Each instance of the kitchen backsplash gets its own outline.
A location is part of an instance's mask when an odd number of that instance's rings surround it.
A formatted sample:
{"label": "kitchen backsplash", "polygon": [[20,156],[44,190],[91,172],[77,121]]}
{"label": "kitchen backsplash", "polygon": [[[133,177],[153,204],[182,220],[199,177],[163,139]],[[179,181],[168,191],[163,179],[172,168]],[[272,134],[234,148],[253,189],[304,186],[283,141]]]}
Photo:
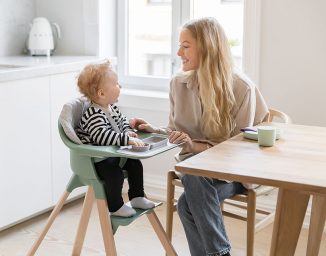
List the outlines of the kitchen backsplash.
{"label": "kitchen backsplash", "polygon": [[29,23],[31,23],[35,15],[35,0],[1,0],[0,3],[0,56],[16,55],[22,53],[25,45],[25,41],[30,30]]}

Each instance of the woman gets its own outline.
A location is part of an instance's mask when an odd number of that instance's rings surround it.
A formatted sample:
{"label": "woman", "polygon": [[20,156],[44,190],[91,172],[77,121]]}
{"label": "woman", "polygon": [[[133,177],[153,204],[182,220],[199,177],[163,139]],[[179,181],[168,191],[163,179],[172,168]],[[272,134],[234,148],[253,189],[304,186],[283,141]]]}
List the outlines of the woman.
{"label": "woman", "polygon": [[[223,141],[240,132],[241,128],[254,125],[268,119],[268,109],[260,93],[250,81],[235,73],[232,64],[232,58],[227,38],[222,28],[214,18],[203,18],[196,20],[192,20],[184,25],[179,37],[180,47],[177,54],[181,57],[183,72],[172,79],[170,89],[170,111],[169,124],[167,128],[157,128],[141,119],[131,119],[130,125],[140,130],[161,133],[168,133],[170,142],[175,143],[183,142],[181,151],[177,157],[178,162],[186,158],[203,151]],[[213,179],[188,175],[184,175],[181,179],[184,186],[184,192],[178,200],[178,212],[185,230],[191,254],[196,256],[211,255],[230,255],[230,243],[227,236],[219,203],[225,199],[245,190],[241,183]]]}

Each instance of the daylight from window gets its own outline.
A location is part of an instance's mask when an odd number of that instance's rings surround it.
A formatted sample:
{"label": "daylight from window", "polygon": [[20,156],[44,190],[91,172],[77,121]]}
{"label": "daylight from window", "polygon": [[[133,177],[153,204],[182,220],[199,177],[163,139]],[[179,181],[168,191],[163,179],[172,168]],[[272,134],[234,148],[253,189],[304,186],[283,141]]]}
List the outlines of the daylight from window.
{"label": "daylight from window", "polygon": [[236,66],[240,69],[242,69],[242,60],[243,38],[243,22],[244,4],[243,0],[194,0],[194,18],[205,17],[209,16],[217,19],[224,29],[227,35],[231,48],[232,53],[234,57],[234,61]]}
{"label": "daylight from window", "polygon": [[129,28],[128,55],[129,57],[128,74],[138,76],[148,76],[171,77],[171,52],[172,14],[171,1],[131,0],[133,1],[129,1]]}
{"label": "daylight from window", "polygon": [[[130,0],[128,6],[128,66],[127,74],[133,76],[150,76],[170,78],[172,74],[171,63],[171,44],[176,42],[171,42],[172,26],[172,7],[171,0]],[[236,65],[241,69],[242,65],[243,31],[243,9],[244,7],[243,0],[193,0],[193,18],[208,17],[206,16],[214,17],[219,21],[225,30],[228,37]]]}

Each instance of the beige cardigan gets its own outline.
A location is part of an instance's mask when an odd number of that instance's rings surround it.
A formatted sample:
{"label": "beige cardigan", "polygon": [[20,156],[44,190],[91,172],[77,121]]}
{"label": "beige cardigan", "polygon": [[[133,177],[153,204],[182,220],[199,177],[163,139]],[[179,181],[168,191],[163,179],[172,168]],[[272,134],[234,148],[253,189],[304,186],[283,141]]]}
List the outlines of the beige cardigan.
{"label": "beige cardigan", "polygon": [[[212,145],[222,142],[223,140],[216,142],[208,141],[201,131],[200,125],[202,117],[202,109],[198,92],[198,85],[191,82],[188,76],[183,74],[175,77],[171,80],[170,89],[170,111],[168,128],[172,130],[182,131],[188,134],[193,141],[202,142],[206,142]],[[252,126],[267,120],[269,114],[267,105],[259,91],[252,81],[243,75],[235,74],[234,77],[234,93],[236,101],[236,106],[234,110],[234,114],[236,125],[235,129],[232,135],[237,135],[242,127]],[[175,157],[179,162],[190,156],[194,153],[182,151]]]}

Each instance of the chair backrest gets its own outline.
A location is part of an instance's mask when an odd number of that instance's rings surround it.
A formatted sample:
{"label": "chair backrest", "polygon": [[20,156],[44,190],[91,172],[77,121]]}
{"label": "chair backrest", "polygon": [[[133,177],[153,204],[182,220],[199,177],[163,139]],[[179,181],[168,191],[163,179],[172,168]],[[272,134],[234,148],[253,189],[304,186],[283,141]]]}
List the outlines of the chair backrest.
{"label": "chair backrest", "polygon": [[282,121],[285,123],[290,123],[292,122],[290,117],[288,115],[281,111],[275,109],[269,108],[269,117],[268,122],[277,121],[281,120]]}
{"label": "chair backrest", "polygon": [[99,180],[94,167],[93,161],[96,157],[84,155],[80,153],[81,148],[89,146],[90,145],[82,145],[82,143],[78,137],[75,131],[81,119],[82,115],[87,109],[90,105],[90,102],[82,98],[78,98],[68,102],[64,105],[59,118],[59,130],[60,136],[63,142],[70,150],[70,165],[73,172],[85,182],[92,180]]}
{"label": "chair backrest", "polygon": [[83,114],[87,109],[90,105],[90,102],[81,98],[77,98],[77,99],[72,100],[65,104],[63,107],[59,117],[59,122],[61,125],[67,137],[72,141],[77,144],[82,144],[75,131],[80,121]]}

